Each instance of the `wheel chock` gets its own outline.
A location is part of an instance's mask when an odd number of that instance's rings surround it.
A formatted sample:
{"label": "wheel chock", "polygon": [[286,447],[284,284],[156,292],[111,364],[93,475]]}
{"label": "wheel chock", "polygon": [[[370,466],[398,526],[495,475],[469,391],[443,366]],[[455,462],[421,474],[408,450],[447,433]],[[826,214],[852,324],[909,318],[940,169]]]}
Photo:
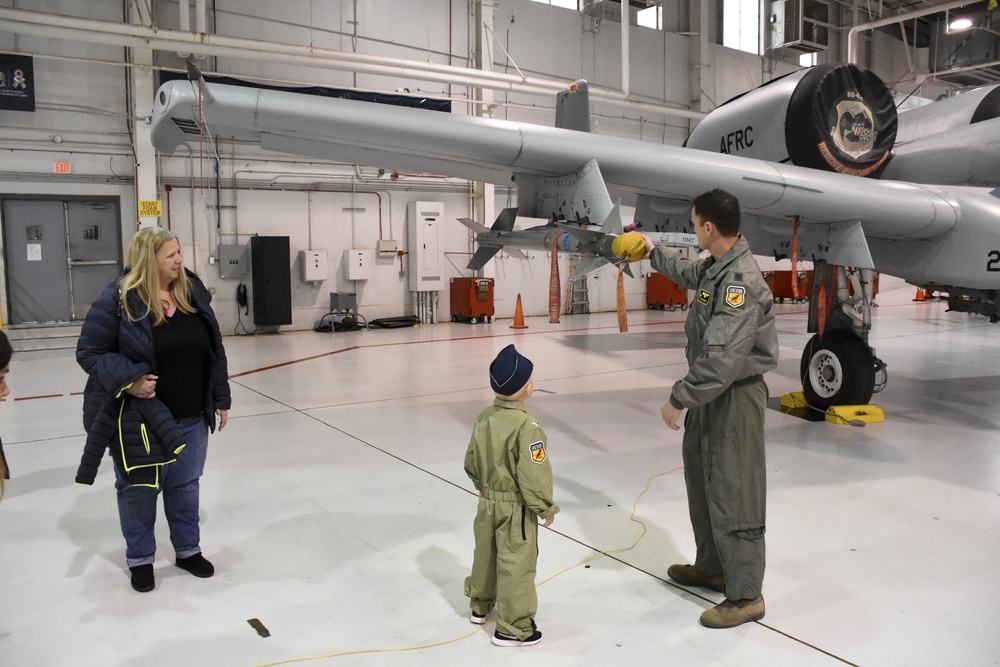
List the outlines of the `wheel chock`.
{"label": "wheel chock", "polygon": [[809,407],[803,391],[795,391],[783,395],[781,399],[780,405],[783,410],[789,409],[804,408]]}
{"label": "wheel chock", "polygon": [[866,423],[880,423],[884,422],[884,413],[882,409],[874,405],[869,404],[865,405],[850,405],[832,406],[827,409],[826,414],[826,421],[838,424],[849,424],[853,421],[860,421]]}

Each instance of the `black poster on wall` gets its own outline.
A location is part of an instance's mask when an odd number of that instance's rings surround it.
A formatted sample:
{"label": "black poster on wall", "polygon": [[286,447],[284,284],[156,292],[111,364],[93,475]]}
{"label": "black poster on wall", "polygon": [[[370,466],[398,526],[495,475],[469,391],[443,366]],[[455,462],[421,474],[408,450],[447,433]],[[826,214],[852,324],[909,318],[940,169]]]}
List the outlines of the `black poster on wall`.
{"label": "black poster on wall", "polygon": [[33,60],[31,56],[9,55],[0,55],[0,110],[28,111],[35,112],[35,84],[33,74]]}

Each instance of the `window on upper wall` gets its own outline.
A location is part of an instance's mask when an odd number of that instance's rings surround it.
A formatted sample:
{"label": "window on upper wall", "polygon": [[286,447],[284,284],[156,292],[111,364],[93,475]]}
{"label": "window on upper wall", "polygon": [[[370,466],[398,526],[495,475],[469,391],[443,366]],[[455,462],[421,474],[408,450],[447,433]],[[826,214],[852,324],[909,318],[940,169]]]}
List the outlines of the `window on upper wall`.
{"label": "window on upper wall", "polygon": [[723,0],[723,46],[759,55],[760,11],[760,0]]}
{"label": "window on upper wall", "polygon": [[646,9],[639,10],[637,13],[637,25],[654,29],[662,29],[662,6],[657,5]]}
{"label": "window on upper wall", "polygon": [[578,10],[579,8],[579,0],[531,0],[533,1],[569,9]]}

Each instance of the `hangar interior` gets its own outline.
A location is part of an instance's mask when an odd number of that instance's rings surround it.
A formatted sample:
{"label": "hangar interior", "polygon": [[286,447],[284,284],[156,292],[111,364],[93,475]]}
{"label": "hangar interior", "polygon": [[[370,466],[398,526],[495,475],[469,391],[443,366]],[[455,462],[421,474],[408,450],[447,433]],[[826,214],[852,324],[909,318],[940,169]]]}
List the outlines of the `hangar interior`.
{"label": "hangar interior", "polygon": [[[615,318],[615,269],[604,267],[585,279],[586,307],[548,322],[550,256],[532,251],[524,261],[502,253],[476,275],[465,268],[476,242],[457,217],[489,223],[517,200],[517,189],[410,171],[395,165],[349,165],[262,149],[208,133],[168,157],[150,145],[149,111],[159,82],[186,75],[188,60],[204,75],[285,88],[319,87],[448,103],[451,113],[552,126],[557,88],[583,78],[593,87],[593,132],[680,147],[703,115],[735,96],[808,65],[852,61],[875,71],[904,109],[1000,81],[998,42],[987,3],[883,2],[666,3],[630,0],[624,31],[622,2],[317,0],[287,2],[0,0],[0,56],[30,60],[36,88],[32,112],[0,110],[0,198],[4,228],[0,314],[16,351],[9,378],[14,394],[0,405],[0,436],[11,473],[0,505],[0,561],[10,576],[0,600],[0,650],[5,665],[328,664],[521,664],[540,657],[553,666],[673,660],[687,665],[874,665],[995,664],[1000,650],[990,619],[999,593],[1000,464],[996,453],[999,345],[988,317],[949,311],[943,300],[914,301],[914,286],[883,274],[869,339],[889,368],[889,383],[874,399],[886,421],[851,427],[782,413],[778,398],[799,388],[799,355],[808,337],[803,303],[777,304],[781,363],[769,376],[767,617],[731,631],[699,627],[696,616],[720,597],[670,583],[665,567],[693,558],[678,437],[663,426],[658,409],[685,367],[683,311],[647,309],[647,261],[624,284],[630,331],[621,334]],[[139,596],[129,588],[108,460],[92,489],[72,483],[84,440],[79,410],[85,376],[72,357],[80,322],[94,295],[117,274],[136,223],[169,227],[181,241],[184,260],[211,288],[229,359],[235,402],[227,430],[213,436],[202,501],[203,545],[219,572],[206,582],[185,576],[161,548],[155,592]],[[537,392],[527,406],[547,430],[562,513],[540,537],[538,622],[546,637],[538,647],[504,652],[467,621],[462,585],[471,561],[474,496],[461,464],[473,420],[491,398],[485,369],[498,350],[511,341],[535,362]],[[495,313],[490,322],[450,322],[453,294],[444,286],[428,298],[410,290],[414,209],[440,210],[440,279],[492,278]],[[250,246],[256,237],[283,238],[290,316],[277,325],[262,315]],[[343,305],[356,322],[418,315],[421,327],[313,332]],[[75,261],[67,254],[76,233],[101,243],[100,254]],[[28,222],[33,231],[26,248],[11,243],[8,228]],[[963,9],[974,19],[972,32],[953,32],[946,24]],[[758,258],[764,270],[788,270],[788,259]],[[750,21],[734,32],[725,22],[749,9]],[[521,302],[527,329],[509,328]],[[635,207],[622,201],[623,222],[633,222]],[[574,260],[561,254],[558,268],[567,277]]]}

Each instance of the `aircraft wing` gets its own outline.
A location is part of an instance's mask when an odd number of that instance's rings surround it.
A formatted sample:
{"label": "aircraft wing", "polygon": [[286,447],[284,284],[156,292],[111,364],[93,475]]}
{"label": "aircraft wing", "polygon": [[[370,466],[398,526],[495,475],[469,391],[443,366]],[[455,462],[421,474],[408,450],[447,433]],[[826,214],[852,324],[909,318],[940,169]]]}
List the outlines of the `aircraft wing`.
{"label": "aircraft wing", "polygon": [[[687,203],[693,195],[718,186],[737,195],[744,213],[744,230],[756,254],[787,255],[794,230],[799,240],[799,259],[837,259],[839,263],[879,270],[921,284],[929,282],[987,289],[1000,289],[1000,203],[993,197],[964,188],[871,179],[726,154],[528,124],[276,91],[211,84],[202,105],[206,125],[213,135],[257,143],[264,149],[349,163],[507,184],[514,178],[519,185],[566,177],[594,163],[609,190],[633,192],[640,210],[667,211],[654,231],[687,232]],[[196,137],[199,102],[197,88],[185,80],[165,83],[158,93],[152,123],[153,146],[166,154]],[[973,248],[985,249],[976,259],[973,272],[967,254]]]}

